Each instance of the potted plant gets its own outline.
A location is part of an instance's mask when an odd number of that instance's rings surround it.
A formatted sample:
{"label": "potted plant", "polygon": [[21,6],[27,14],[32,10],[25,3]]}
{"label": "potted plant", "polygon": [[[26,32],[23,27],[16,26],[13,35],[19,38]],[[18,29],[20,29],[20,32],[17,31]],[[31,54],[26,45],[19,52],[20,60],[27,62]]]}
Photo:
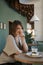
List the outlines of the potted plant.
{"label": "potted plant", "polygon": [[32,37],[32,32],[28,34],[27,30],[26,32],[25,30],[25,37],[27,44],[32,43],[32,42],[34,39]]}
{"label": "potted plant", "polygon": [[[26,32],[25,30],[25,35],[26,43],[29,44],[33,44],[31,43],[35,40],[32,38],[32,32],[28,34],[27,30]],[[31,50],[31,46],[27,46],[29,47],[29,50]]]}

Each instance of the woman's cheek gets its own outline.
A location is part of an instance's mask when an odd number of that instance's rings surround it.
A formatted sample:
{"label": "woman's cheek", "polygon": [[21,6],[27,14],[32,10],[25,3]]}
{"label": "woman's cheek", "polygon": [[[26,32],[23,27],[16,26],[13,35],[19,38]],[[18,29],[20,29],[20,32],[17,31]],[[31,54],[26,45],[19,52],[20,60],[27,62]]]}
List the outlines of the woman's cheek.
{"label": "woman's cheek", "polygon": [[18,36],[19,34],[19,30],[15,33],[17,33]]}

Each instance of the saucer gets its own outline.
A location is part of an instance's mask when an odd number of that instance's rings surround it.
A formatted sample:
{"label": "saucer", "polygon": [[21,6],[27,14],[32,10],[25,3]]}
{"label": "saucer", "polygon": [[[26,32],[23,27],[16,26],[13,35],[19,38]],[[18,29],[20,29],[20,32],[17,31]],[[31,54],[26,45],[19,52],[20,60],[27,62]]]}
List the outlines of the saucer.
{"label": "saucer", "polygon": [[43,56],[39,54],[39,52],[36,53],[28,52],[27,51],[26,56],[36,58],[41,58]]}

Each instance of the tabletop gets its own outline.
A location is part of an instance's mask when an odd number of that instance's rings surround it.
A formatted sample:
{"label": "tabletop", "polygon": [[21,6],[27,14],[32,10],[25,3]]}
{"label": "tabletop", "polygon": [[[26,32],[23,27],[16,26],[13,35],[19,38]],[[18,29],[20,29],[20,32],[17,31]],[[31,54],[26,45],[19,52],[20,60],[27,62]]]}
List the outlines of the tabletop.
{"label": "tabletop", "polygon": [[43,52],[40,52],[40,55],[42,55],[42,57],[32,57],[26,56],[26,53],[22,53],[14,56],[15,60],[18,61],[25,63],[31,63],[29,64],[38,63],[43,63]]}

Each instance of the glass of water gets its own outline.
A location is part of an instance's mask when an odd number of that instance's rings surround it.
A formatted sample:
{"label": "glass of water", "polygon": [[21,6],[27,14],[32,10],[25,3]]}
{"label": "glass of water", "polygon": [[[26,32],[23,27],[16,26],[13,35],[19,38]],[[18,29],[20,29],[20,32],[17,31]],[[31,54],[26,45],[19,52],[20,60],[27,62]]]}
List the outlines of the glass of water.
{"label": "glass of water", "polygon": [[32,54],[33,53],[37,53],[38,52],[38,48],[33,46],[34,47],[31,47]]}

